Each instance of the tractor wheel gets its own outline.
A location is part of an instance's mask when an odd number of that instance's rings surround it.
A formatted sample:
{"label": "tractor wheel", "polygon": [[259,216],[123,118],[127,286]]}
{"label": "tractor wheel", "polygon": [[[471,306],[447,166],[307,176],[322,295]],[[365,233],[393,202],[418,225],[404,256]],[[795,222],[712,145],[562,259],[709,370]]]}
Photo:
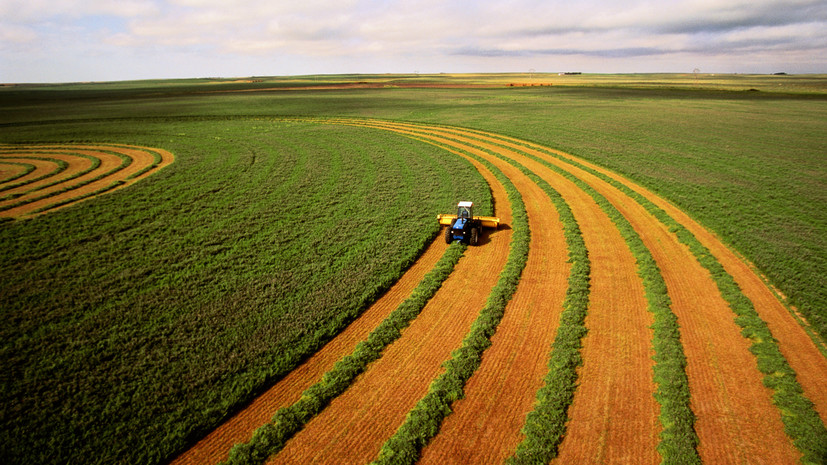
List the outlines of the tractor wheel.
{"label": "tractor wheel", "polygon": [[445,233],[445,240],[447,244],[451,244],[453,237],[450,225],[446,230]]}
{"label": "tractor wheel", "polygon": [[478,245],[479,239],[479,229],[477,228],[472,228],[470,234],[470,243],[473,247],[474,246]]}

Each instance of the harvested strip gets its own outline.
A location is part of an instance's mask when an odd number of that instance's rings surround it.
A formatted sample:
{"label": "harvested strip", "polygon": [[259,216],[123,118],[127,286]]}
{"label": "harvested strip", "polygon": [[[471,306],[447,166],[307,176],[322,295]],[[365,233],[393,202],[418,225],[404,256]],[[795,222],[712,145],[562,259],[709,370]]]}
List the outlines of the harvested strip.
{"label": "harvested strip", "polygon": [[[608,448],[610,456],[617,450],[632,450],[637,459],[657,460],[655,447],[659,430],[657,423],[657,405],[653,399],[654,387],[651,375],[652,353],[650,347],[652,317],[647,311],[642,286],[636,272],[635,261],[613,224],[603,213],[604,223],[592,229],[584,228],[584,237],[589,236],[586,245],[593,259],[592,267],[593,292],[589,315],[604,315],[603,319],[591,318],[590,330],[600,331],[588,334],[594,342],[592,355],[603,364],[590,366],[598,373],[589,373],[597,391],[582,395],[587,401],[583,408],[591,412],[595,398],[607,402],[604,413],[582,424],[583,431],[589,430],[591,437],[577,442],[585,447]],[[511,158],[520,157],[517,153],[492,144],[475,142],[482,147]],[[545,171],[554,186],[564,182],[558,175],[535,163],[529,171]],[[615,335],[617,324],[627,329],[622,338]],[[587,211],[599,210],[592,200],[586,200]],[[581,190],[568,182],[568,196]],[[605,452],[583,452],[583,457],[596,457]],[[458,140],[467,143],[475,143],[470,139],[457,135]],[[586,380],[582,380],[578,393],[585,389]],[[582,418],[572,415],[572,426]],[[632,422],[635,429],[624,427],[625,422]],[[614,241],[605,237],[615,230]],[[609,439],[600,441],[598,436],[606,434]],[[620,425],[608,432],[608,425]],[[584,341],[584,357],[588,346]],[[465,134],[460,129],[454,133]]]}
{"label": "harvested strip", "polygon": [[589,332],[583,341],[582,357],[585,363],[579,374],[579,386],[568,414],[571,419],[566,432],[567,442],[573,445],[566,449],[564,440],[561,456],[568,450],[568,458],[572,463],[600,460],[604,457],[623,457],[626,453],[641,463],[657,462],[656,446],[659,429],[657,422],[658,408],[653,396],[655,389],[651,375],[652,367],[650,342],[652,317],[648,312],[641,282],[636,273],[635,259],[614,225],[595,203],[576,186],[556,173],[512,151],[485,143],[486,148],[518,161],[557,189],[569,203],[581,228],[591,264],[591,285],[589,310],[586,322]]}
{"label": "harvested strip", "polygon": [[230,454],[229,463],[238,464],[260,464],[270,455],[279,451],[289,439],[332,400],[350,386],[356,377],[364,371],[368,364],[381,357],[383,350],[400,336],[402,330],[409,325],[436,292],[462,256],[465,246],[459,243],[447,250],[440,260],[405,301],[374,330],[367,339],[359,343],[354,351],[337,362],[331,370],[326,373],[321,380],[303,392],[300,400],[295,403],[276,412],[271,422],[257,430],[249,443],[234,447]]}
{"label": "harvested strip", "polygon": [[358,342],[364,340],[372,330],[384,320],[414,289],[428,271],[432,269],[448,247],[439,236],[396,283],[378,300],[367,309],[336,337],[329,342],[315,354],[288,374],[272,387],[258,397],[250,404],[172,462],[176,465],[191,464],[213,464],[227,459],[231,448],[236,444],[249,442],[255,429],[269,422],[277,410],[298,401],[304,391],[321,379],[324,373],[328,372],[339,359],[346,354],[353,352]]}
{"label": "harvested strip", "polygon": [[54,153],[40,153],[39,156],[47,156],[52,160],[65,163],[69,166],[63,170],[56,170],[56,175],[45,178],[42,178],[35,181],[19,185],[4,192],[5,195],[15,195],[16,198],[0,202],[0,208],[2,208],[19,203],[28,199],[35,199],[49,193],[61,189],[61,184],[71,182],[79,177],[90,173],[95,169],[96,161],[96,157],[83,157],[76,154]]}
{"label": "harvested strip", "polygon": [[[561,169],[545,163],[540,168],[533,159],[521,157],[520,161],[529,163],[536,171],[552,166],[555,173],[562,174],[597,201],[603,211],[608,213],[631,250],[637,263],[638,275],[642,278],[649,310],[654,318],[654,380],[659,385],[654,395],[660,405],[660,417],[662,426],[661,441],[657,448],[667,462],[677,459],[684,463],[699,462],[696,451],[697,437],[692,428],[694,417],[688,406],[689,395],[685,371],[685,358],[679,338],[676,319],[671,310],[665,283],[653,258],[631,226],[615,208],[589,186]],[[557,452],[557,445],[565,430],[565,416],[571,397],[563,393],[573,392],[577,376],[573,371],[580,362],[579,347],[586,302],[581,298],[569,301],[555,342],[545,386],[539,391],[536,409],[528,417],[524,431],[526,436],[513,459],[513,463],[547,463]],[[642,461],[650,450],[640,441],[641,453],[626,451],[619,456]],[[510,158],[505,158],[532,176],[538,184],[546,186],[548,192],[551,186],[526,168]],[[575,250],[586,248],[581,243],[569,244]],[[656,454],[651,452],[651,461],[657,460]],[[484,140],[497,141],[489,137],[479,137]],[[632,399],[628,404],[635,407],[636,403]]]}
{"label": "harvested strip", "polygon": [[[453,402],[463,397],[465,384],[478,368],[484,351],[491,346],[490,339],[496,331],[504,313],[505,307],[515,293],[528,257],[530,233],[522,196],[510,180],[500,171],[478,154],[475,148],[465,147],[474,159],[478,159],[495,174],[498,180],[505,186],[511,206],[513,217],[512,223],[514,232],[511,239],[507,263],[487,301],[463,342],[461,348],[452,353],[452,358],[444,364],[446,370],[431,385],[425,397],[419,401],[398,430],[383,446],[379,456],[373,463],[393,465],[414,463],[425,445],[438,431],[443,420],[450,413]],[[430,139],[441,145],[454,146],[452,141],[427,135],[426,140]]]}
{"label": "harvested strip", "polygon": [[10,194],[9,191],[41,179],[53,176],[69,167],[67,163],[57,159],[28,157],[22,158],[6,157],[0,151],[0,160],[7,161],[13,163],[25,163],[34,169],[22,176],[8,180],[0,185],[0,196],[6,197],[12,195],[16,197],[26,191],[22,189],[17,193]]}
{"label": "harvested strip", "polygon": [[573,173],[588,183],[613,203],[636,228],[655,258],[663,274],[673,302],[673,310],[678,317],[682,328],[681,332],[688,361],[687,373],[692,391],[691,406],[697,417],[696,428],[700,440],[699,452],[703,461],[736,461],[759,457],[770,457],[773,463],[786,463],[798,460],[800,456],[785,435],[778,414],[771,401],[771,392],[763,385],[748,343],[739,333],[739,328],[734,323],[728,306],[722,298],[708,272],[701,267],[687,248],[677,242],[677,238],[641,206],[596,177],[555,159],[549,160]]}
{"label": "harvested strip", "polygon": [[[645,198],[622,183],[601,173],[602,178],[609,181],[617,188],[634,197],[653,215],[676,232],[681,242],[689,246],[704,268],[712,272],[714,280],[721,294],[726,300],[730,308],[738,317],[734,319],[743,330],[742,335],[752,341],[749,350],[756,356],[757,366],[764,375],[763,384],[772,389],[773,401],[782,415],[786,432],[795,442],[796,447],[804,456],[802,461],[819,463],[827,454],[827,430],[810,400],[805,396],[794,372],[779,349],[767,324],[760,318],[751,301],[745,297],[737,283],[703,245],[687,229]],[[779,312],[778,315],[791,317],[790,313]],[[585,166],[573,161],[568,161],[575,166]],[[810,368],[802,366],[803,371]]]}
{"label": "harvested strip", "polygon": [[[268,463],[365,463],[375,458],[381,446],[404,420],[406,414],[427,391],[428,386],[441,370],[440,365],[460,343],[494,285],[507,257],[510,232],[507,228],[488,234],[485,247],[471,247],[439,291],[397,341],[387,348],[383,357],[372,364],[345,393],[333,400],[328,407],[291,440],[279,454],[274,456]],[[496,213],[505,224],[510,223],[511,215],[503,188],[483,166],[473,162],[490,184],[497,209]]]}
{"label": "harvested strip", "polygon": [[111,190],[129,185],[173,161],[173,155],[165,150],[131,146],[108,145],[104,146],[90,145],[8,146],[0,146],[0,159],[25,159],[34,164],[45,156],[68,165],[65,169],[55,169],[52,175],[37,171],[15,181],[12,185],[3,190],[5,200],[0,201],[0,216],[13,217],[33,216],[38,213],[55,209]]}
{"label": "harvested strip", "polygon": [[21,160],[20,162],[16,162],[13,160],[0,160],[0,191],[2,191],[3,184],[7,184],[13,181],[21,178],[36,170],[36,167],[27,160]]}
{"label": "harvested strip", "polygon": [[778,340],[779,348],[795,372],[807,398],[813,402],[822,422],[827,424],[827,359],[819,348],[820,340],[813,341],[799,323],[750,265],[740,258],[711,233],[673,205],[630,181],[624,181],[617,175],[589,164],[582,163],[617,181],[622,182],[654,204],[688,230],[709,250],[736,282],[746,297],[751,301],[762,320],[766,322],[774,338]]}
{"label": "harvested strip", "polygon": [[546,367],[549,348],[553,339],[566,290],[566,279],[569,273],[563,228],[553,205],[546,194],[536,185],[511,167],[505,165],[499,167],[514,183],[523,196],[531,234],[531,249],[516,292],[506,308],[503,318],[491,340],[492,346],[485,351],[480,366],[465,386],[465,397],[452,404],[453,413],[445,419],[438,434],[422,451],[421,464],[470,463],[501,463],[516,447],[526,413],[532,409],[534,394],[541,386]]}

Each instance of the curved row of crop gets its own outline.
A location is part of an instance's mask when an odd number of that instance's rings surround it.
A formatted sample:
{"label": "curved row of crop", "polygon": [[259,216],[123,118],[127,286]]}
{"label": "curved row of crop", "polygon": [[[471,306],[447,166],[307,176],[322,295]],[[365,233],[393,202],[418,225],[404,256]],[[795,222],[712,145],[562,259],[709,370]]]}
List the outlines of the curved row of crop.
{"label": "curved row of crop", "polygon": [[[765,384],[775,389],[775,401],[782,411],[787,432],[804,455],[804,460],[812,460],[820,454],[824,427],[795,379],[795,375],[773,342],[766,324],[757,315],[749,302],[738,289],[733,279],[700,243],[687,237],[688,231],[652,204],[623,184],[612,179],[612,184],[643,205],[650,213],[677,233],[681,242],[688,245],[701,264],[712,273],[722,294],[739,316],[738,323],[745,328],[744,335],[753,339],[752,352],[758,357],[760,370],[765,374]],[[655,375],[659,388],[657,396],[662,408],[661,421],[665,428],[662,434],[661,452],[667,462],[694,456],[693,462],[699,460],[696,452],[697,436],[692,427],[695,418],[688,405],[688,384],[685,371],[685,358],[680,341],[676,318],[669,308],[669,299],[663,280],[653,259],[639,237],[615,208],[613,219],[625,222],[625,226],[618,225],[638,259],[641,276],[644,280],[651,309],[656,318],[654,347],[658,354]],[[525,154],[549,166],[551,164],[537,157]],[[613,209],[604,198],[601,203]],[[566,171],[555,167],[557,171]],[[570,179],[575,176],[567,174]]]}
{"label": "curved row of crop", "polygon": [[[31,163],[16,162],[0,159],[0,164],[11,166],[22,166],[23,168],[20,172],[4,179],[0,180],[0,192],[14,188],[25,184],[27,182],[22,182],[18,184],[13,183],[13,182],[30,174],[36,170],[37,166]],[[52,174],[48,173],[42,176],[47,177]],[[0,201],[7,200],[0,196]],[[58,170],[60,166],[55,159],[55,164],[58,165]],[[27,157],[26,160],[29,161],[32,159]],[[69,166],[64,163],[64,167]]]}
{"label": "curved row of crop", "polygon": [[443,256],[406,299],[349,354],[338,361],[331,370],[325,373],[320,381],[304,391],[299,401],[276,412],[269,423],[257,429],[249,442],[236,445],[230,452],[228,459],[221,463],[238,465],[261,464],[271,455],[277,453],[292,436],[317,414],[334,398],[346,390],[371,362],[379,358],[386,347],[399,338],[401,333],[420,312],[441,286],[463,254],[466,245],[456,243],[446,251]]}
{"label": "curved row of crop", "polygon": [[[503,140],[532,148],[596,176],[610,184],[641,205],[654,217],[669,228],[679,241],[687,246],[700,264],[710,272],[722,296],[736,315],[735,321],[743,328],[742,335],[752,341],[750,350],[757,358],[759,370],[764,374],[764,384],[774,390],[773,400],[780,412],[787,433],[801,453],[806,463],[817,463],[827,455],[827,432],[812,403],[805,395],[792,369],[781,352],[767,325],[757,313],[752,303],[741,291],[734,279],[711,253],[689,230],[649,200],[623,183],[568,157],[564,157],[544,147],[526,142],[480,131],[469,131],[483,136]],[[691,429],[691,424],[669,423],[674,427],[679,427],[684,433],[677,431],[669,434],[684,443],[684,450],[691,444],[697,444],[697,437]],[[688,394],[676,391],[669,402],[677,407],[679,412],[686,412],[682,417],[688,418],[692,416],[688,406]],[[655,331],[666,329],[670,333],[674,332],[672,339],[679,341],[677,326],[669,323],[667,328],[661,328],[656,322]],[[543,159],[530,154],[525,155],[561,172],[566,171]],[[672,450],[671,457],[685,457],[685,454],[673,454],[681,450],[664,447],[664,451]],[[677,367],[671,367],[664,372],[678,374]],[[676,361],[685,360],[681,351]],[[680,384],[687,382],[676,379]],[[668,351],[674,353],[674,347]]]}
{"label": "curved row of crop", "polygon": [[780,412],[787,434],[802,453],[805,463],[818,463],[827,456],[827,429],[815,411],[813,403],[805,396],[793,370],[780,350],[766,323],[759,316],[752,303],[743,293],[733,277],[698,239],[685,227],[652,202],[622,183],[573,160],[548,152],[551,155],[597,176],[620,190],[640,204],[674,233],[682,244],[687,245],[703,267],[710,272],[722,296],[727,302],[735,315],[735,321],[742,329],[742,335],[752,341],[750,351],[756,356],[759,369],[764,376],[763,383],[774,391],[773,400]]}
{"label": "curved row of crop", "polygon": [[[99,157],[84,154],[70,153],[58,154],[63,155],[71,161],[55,159],[61,162],[58,169],[53,173],[57,174],[77,165],[76,158],[80,158],[85,159],[91,162],[90,166],[86,168],[76,172],[65,178],[52,180],[44,184],[22,192],[11,194],[5,200],[10,200],[29,195],[35,195],[39,191],[44,191],[52,187],[68,184],[63,190],[70,189],[74,187],[68,183],[93,172],[100,167],[101,161]],[[61,191],[53,191],[18,202],[0,207],[0,212],[13,208],[19,207],[28,203],[44,199],[58,194]],[[37,181],[52,179],[53,174],[51,173],[47,176],[43,176],[33,181],[18,184],[13,186],[9,186],[10,190],[25,187]],[[16,152],[14,156],[20,156]]]}
{"label": "curved row of crop", "polygon": [[[509,179],[490,162],[470,152],[461,154],[481,163],[489,169],[506,190],[512,211],[512,236],[506,265],[480,313],[459,348],[452,353],[452,358],[443,364],[445,371],[431,383],[428,392],[407,415],[405,421],[396,432],[382,447],[379,456],[373,463],[380,464],[392,464],[415,463],[422,449],[437,432],[442,421],[450,412],[451,403],[462,397],[464,385],[480,365],[483,352],[491,345],[490,339],[502,318],[504,310],[514,293],[527,260],[530,238],[527,215],[520,193]],[[426,135],[422,135],[417,138],[436,145],[442,145]],[[456,149],[443,147],[452,152]]]}
{"label": "curved row of crop", "polygon": [[[49,161],[57,163],[57,167],[53,170],[35,178],[16,182],[29,172],[14,177],[0,184],[0,192],[14,189],[20,191],[5,196],[2,200],[8,202],[0,207],[0,215],[8,217],[19,217],[46,212],[102,194],[136,181],[144,177],[160,167],[173,161],[172,154],[158,149],[110,144],[90,146],[86,145],[0,146],[0,160],[7,159],[21,160],[25,159]],[[73,166],[79,158],[92,162],[89,166],[66,177],[58,176]],[[116,157],[122,161],[110,169],[102,169],[102,156]],[[150,154],[152,161],[148,162],[135,156],[135,152]],[[49,199],[55,200],[40,206],[34,204]],[[82,188],[92,185],[98,186],[91,190]],[[34,187],[27,190],[20,190],[30,185]],[[14,213],[2,215],[13,209]],[[10,201],[20,197],[16,203]],[[54,158],[57,154],[62,158]],[[136,162],[141,166],[133,166]]]}
{"label": "curved row of crop", "polygon": [[[780,350],[777,343],[765,321],[761,319],[750,300],[743,293],[732,275],[726,271],[718,259],[683,225],[670,216],[667,212],[627,185],[616,179],[575,160],[539,145],[520,140],[481,131],[470,131],[482,136],[503,140],[533,149],[596,176],[619,190],[640,205],[673,233],[682,244],[686,245],[702,266],[709,271],[722,296],[735,315],[735,321],[742,329],[742,335],[751,341],[750,350],[757,359],[759,369],[764,376],[763,384],[773,390],[773,401],[778,408],[785,426],[785,431],[802,454],[804,463],[819,463],[827,454],[827,429],[796,378],[796,374]],[[539,157],[526,155],[548,166],[557,167]]]}
{"label": "curved row of crop", "polygon": [[[630,223],[607,199],[582,180],[555,165],[545,162],[544,165],[575,183],[579,188],[590,195],[615,224],[635,257],[639,275],[643,283],[649,310],[655,318],[652,346],[655,350],[654,380],[658,386],[655,396],[661,406],[661,424],[663,428],[659,449],[666,463],[698,463],[697,445],[698,439],[693,427],[695,418],[689,406],[689,387],[685,370],[686,360],[680,340],[677,318],[671,310],[671,302],[661,273],[652,255]],[[561,323],[551,356],[546,384],[537,394],[538,401],[535,411],[529,414],[524,431],[526,436],[512,459],[514,463],[546,463],[556,455],[556,450],[565,433],[566,411],[571,402],[577,381],[576,368],[582,363],[579,352],[580,342],[586,331],[584,324],[588,303],[588,293],[572,298],[561,318]],[[492,152],[492,154],[516,167],[538,184],[553,199],[559,195],[549,184],[527,168],[508,156]],[[570,248],[588,261],[587,252],[581,236]],[[559,210],[572,214],[566,205]],[[568,221],[574,221],[573,214]]]}
{"label": "curved row of crop", "polygon": [[[617,227],[637,261],[638,273],[644,285],[648,307],[655,319],[652,345],[655,351],[654,379],[658,387],[655,396],[661,407],[660,421],[663,428],[659,447],[664,463],[699,463],[700,459],[696,450],[698,439],[693,427],[695,418],[689,406],[689,386],[685,370],[686,360],[680,338],[677,320],[671,309],[671,302],[661,273],[654,259],[638,234],[626,218],[603,196],[583,181],[562,169],[548,164],[545,165],[572,181],[591,196]],[[582,363],[579,352],[581,339],[586,331],[584,324],[586,308],[579,302],[561,317],[561,326],[551,356],[546,384],[537,394],[538,401],[535,411],[529,414],[524,430],[526,436],[512,458],[511,463],[546,463],[556,456],[557,449],[565,434],[566,410],[573,396],[577,381],[576,368]],[[514,160],[503,156],[505,160],[524,170],[529,171]]]}
{"label": "curved row of crop", "polygon": [[[653,345],[656,351],[654,373],[658,389],[655,395],[661,406],[662,441],[659,447],[666,463],[671,463],[681,459],[685,463],[697,463],[699,459],[696,449],[698,439],[693,429],[694,416],[689,406],[689,391],[685,368],[686,361],[680,341],[677,320],[670,308],[670,301],[663,278],[652,256],[630,224],[611,203],[580,179],[554,165],[544,164],[574,182],[592,197],[617,226],[638,262],[638,272],[643,282],[650,311],[655,317]],[[554,457],[565,432],[566,412],[573,398],[577,383],[577,368],[582,362],[580,354],[581,340],[586,332],[584,321],[588,305],[588,259],[585,243],[571,238],[570,252],[578,255],[580,266],[572,269],[571,280],[580,280],[568,290],[568,299],[554,343],[544,387],[537,394],[538,401],[535,411],[529,414],[524,431],[526,436],[512,459],[513,463],[545,463]],[[517,168],[539,185],[552,199],[564,205],[559,211],[568,211],[567,224],[577,224],[561,197],[550,185],[524,166],[506,156],[486,150],[489,154],[504,160]],[[388,123],[388,129],[403,127],[425,131],[436,129],[417,125]],[[471,135],[467,132],[455,130],[457,134]]]}

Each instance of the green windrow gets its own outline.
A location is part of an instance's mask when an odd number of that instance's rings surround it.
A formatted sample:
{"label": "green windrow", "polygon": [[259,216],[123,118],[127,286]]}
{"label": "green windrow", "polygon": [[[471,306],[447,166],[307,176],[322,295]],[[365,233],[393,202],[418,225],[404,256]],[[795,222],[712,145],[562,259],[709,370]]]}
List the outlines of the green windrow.
{"label": "green windrow", "polygon": [[[527,260],[530,238],[527,216],[521,195],[506,176],[488,161],[469,152],[464,153],[486,166],[504,187],[507,192],[512,212],[512,234],[509,253],[506,264],[485,305],[458,349],[452,353],[452,358],[444,363],[445,372],[431,383],[428,392],[407,415],[405,421],[391,438],[382,446],[379,456],[373,463],[387,465],[414,464],[418,458],[422,449],[438,431],[443,419],[451,412],[450,405],[463,396],[464,385],[480,365],[483,352],[491,345],[490,340],[502,318],[506,306],[514,293]],[[422,140],[431,141],[426,134],[422,134]],[[440,142],[430,141],[439,147]]]}
{"label": "green windrow", "polygon": [[339,360],[330,371],[326,372],[321,380],[303,392],[299,401],[276,412],[270,422],[259,428],[248,443],[236,445],[230,452],[229,458],[224,463],[228,465],[257,465],[263,463],[270,456],[281,450],[287,441],[311,419],[325,408],[331,400],[345,391],[367,367],[369,363],[378,359],[386,347],[400,337],[402,332],[421,311],[451,273],[456,264],[462,256],[466,246],[460,243],[455,243],[450,247],[439,261],[414,290],[365,340],[359,343],[353,352]]}
{"label": "green windrow", "polygon": [[[556,454],[565,432],[566,414],[577,386],[577,367],[582,364],[580,352],[582,338],[587,332],[584,322],[588,307],[590,265],[587,251],[575,219],[569,207],[562,198],[549,184],[527,168],[509,157],[489,151],[491,155],[504,160],[519,169],[542,188],[556,205],[566,229],[566,239],[573,264],[566,299],[557,334],[553,345],[544,387],[538,392],[535,410],[528,415],[523,431],[525,438],[509,462],[514,463],[548,463]],[[661,406],[660,422],[663,428],[659,449],[665,463],[700,463],[696,449],[698,439],[693,427],[695,418],[689,406],[689,390],[685,369],[686,361],[679,335],[677,320],[670,307],[671,303],[662,276],[651,254],[631,225],[611,203],[584,182],[553,164],[532,157],[574,182],[592,197],[617,226],[637,261],[639,275],[643,281],[648,307],[654,318],[653,346],[656,354],[653,376],[658,387],[655,396]],[[462,130],[465,137],[475,131]],[[445,130],[457,132],[456,127]]]}
{"label": "green windrow", "polygon": [[605,175],[576,162],[559,157],[565,161],[600,177],[633,198],[674,232],[680,241],[688,246],[703,267],[709,270],[723,298],[727,301],[735,316],[735,321],[742,329],[742,335],[751,341],[750,351],[756,356],[759,370],[764,374],[764,385],[774,390],[773,401],[780,411],[787,435],[792,438],[795,445],[802,453],[804,463],[820,464],[827,455],[827,429],[821,420],[812,403],[805,395],[795,373],[781,352],[766,323],[759,316],[752,303],[743,293],[733,278],[703,244],[687,229],[650,201],[628,187]]}
{"label": "green windrow", "polygon": [[[723,298],[727,301],[735,316],[734,320],[742,329],[742,335],[752,341],[750,350],[757,358],[759,370],[764,374],[764,385],[774,390],[773,400],[780,412],[787,434],[802,453],[804,463],[820,464],[827,455],[827,431],[812,403],[804,394],[794,372],[779,349],[777,344],[765,322],[759,316],[752,303],[743,293],[733,278],[710,252],[691,232],[660,208],[650,201],[624,184],[582,164],[548,150],[544,147],[515,139],[503,138],[533,148],[597,176],[620,190],[640,204],[674,233],[680,242],[688,246],[701,265],[710,272]],[[698,442],[693,430],[689,433],[691,411],[688,406],[688,385],[685,394],[678,392],[670,396],[680,417],[674,417],[670,426],[685,430],[669,435],[686,444]],[[665,460],[672,460],[682,464],[680,450],[662,445],[661,450]],[[677,339],[677,327],[660,328],[656,321],[655,330],[665,329]],[[671,366],[666,373],[676,374],[678,366]],[[549,166],[556,166],[539,158],[527,155]],[[679,386],[686,382],[676,379]],[[677,353],[671,348],[668,353]]]}

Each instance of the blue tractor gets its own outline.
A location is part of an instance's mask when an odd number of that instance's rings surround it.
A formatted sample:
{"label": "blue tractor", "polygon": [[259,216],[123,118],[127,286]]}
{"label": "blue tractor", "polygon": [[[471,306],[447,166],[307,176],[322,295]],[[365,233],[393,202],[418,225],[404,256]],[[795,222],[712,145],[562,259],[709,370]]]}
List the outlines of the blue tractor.
{"label": "blue tractor", "polygon": [[473,202],[463,201],[458,203],[456,215],[441,214],[437,216],[439,223],[448,226],[445,232],[445,241],[449,244],[456,240],[472,245],[478,245],[481,232],[483,227],[497,228],[499,224],[499,218],[493,217],[475,217],[473,214]]}

